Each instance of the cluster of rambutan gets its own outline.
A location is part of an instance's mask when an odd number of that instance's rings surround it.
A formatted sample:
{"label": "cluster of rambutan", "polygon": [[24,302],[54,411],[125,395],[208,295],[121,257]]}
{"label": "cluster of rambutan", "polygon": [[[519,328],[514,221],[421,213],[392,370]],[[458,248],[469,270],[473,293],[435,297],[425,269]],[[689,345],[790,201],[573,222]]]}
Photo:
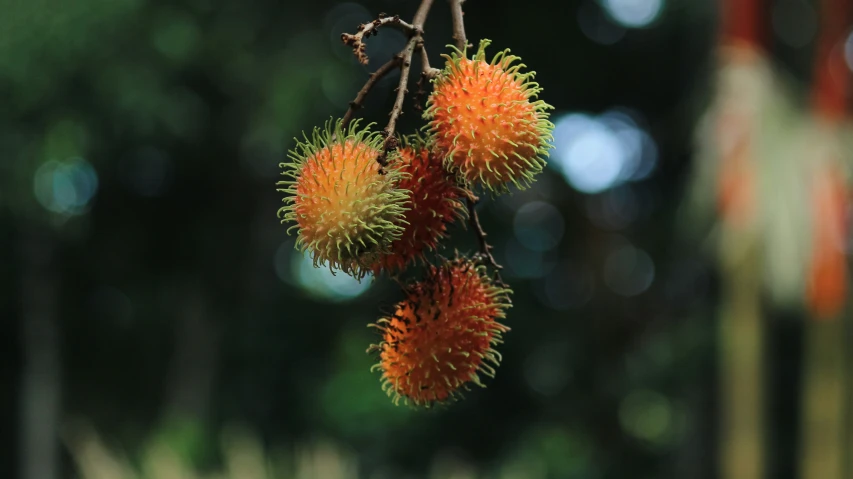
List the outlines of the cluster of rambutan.
{"label": "cluster of rambutan", "polygon": [[287,194],[279,214],[282,222],[294,222],[298,248],[312,255],[315,266],[326,266],[361,279],[368,273],[397,275],[419,260],[428,264],[425,278],[405,288],[405,299],[397,304],[392,315],[376,322],[383,340],[369,349],[379,351],[383,388],[396,400],[425,406],[454,397],[470,383],[482,385],[478,373],[493,374],[501,356],[492,348],[508,328],[499,323],[508,307],[510,290],[494,282],[476,260],[458,256],[435,265],[427,263],[425,253],[436,248],[446,235],[448,224],[467,214],[465,201],[478,186],[494,193],[506,192],[510,183],[523,190],[544,167],[553,124],[548,119],[549,105],[536,98],[541,89],[531,81],[534,73],[520,73],[523,66],[504,50],[488,63],[484,52],[490,41],[484,40],[471,59],[459,49],[446,56],[446,67],[435,77],[424,115],[426,137],[416,134],[402,138],[402,147],[386,152],[384,135],[354,121],[349,125],[331,121],[300,142],[290,154],[291,161],[280,164],[289,180],[279,181],[279,191]]}

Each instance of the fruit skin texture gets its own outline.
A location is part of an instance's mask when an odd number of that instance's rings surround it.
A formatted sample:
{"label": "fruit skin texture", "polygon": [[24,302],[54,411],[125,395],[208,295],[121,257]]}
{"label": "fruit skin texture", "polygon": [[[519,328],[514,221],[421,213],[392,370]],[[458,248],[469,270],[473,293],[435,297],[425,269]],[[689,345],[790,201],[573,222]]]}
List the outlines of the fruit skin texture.
{"label": "fruit skin texture", "polygon": [[465,216],[467,211],[462,200],[466,192],[458,185],[455,177],[442,168],[442,159],[432,151],[428,145],[418,137],[406,140],[406,146],[399,150],[402,166],[401,171],[407,175],[400,182],[399,187],[412,192],[411,198],[405,205],[407,209],[404,218],[407,223],[400,237],[392,243],[390,253],[381,256],[373,266],[374,275],[384,270],[393,275],[403,271],[409,264],[417,259],[423,260],[425,251],[435,249],[440,241],[446,236],[447,225],[457,219]]}
{"label": "fruit skin texture", "polygon": [[548,110],[554,108],[541,100],[534,100],[542,90],[532,79],[536,72],[519,73],[524,64],[513,64],[519,57],[509,55],[509,49],[498,53],[490,62],[486,61],[485,48],[490,44],[490,40],[481,40],[477,53],[469,60],[464,52],[454,49],[451,55],[443,55],[447,60],[445,68],[434,81],[434,89],[428,100],[424,118],[430,122],[426,127],[434,138],[437,147],[446,153],[445,167],[458,172],[468,183],[480,183],[490,190],[505,191],[510,182],[520,189],[526,189],[544,167],[554,126],[548,119]]}
{"label": "fruit skin texture", "polygon": [[396,186],[406,175],[402,172],[398,155],[389,153],[383,175],[376,160],[381,151],[383,140],[379,133],[370,132],[370,125],[363,129],[358,129],[358,121],[353,121],[348,129],[342,128],[340,121],[334,122],[328,121],[323,129],[315,128],[310,140],[305,136],[289,154],[291,161],[279,164],[288,179],[277,182],[278,191],[288,194],[283,200],[285,204],[277,213],[282,222],[296,222],[288,230],[288,235],[294,228],[297,232],[296,247],[312,254],[315,267],[328,264],[331,270],[340,270],[359,279],[364,277],[378,256],[388,251],[393,241],[399,238],[406,224],[403,217],[410,192]]}
{"label": "fruit skin texture", "polygon": [[493,377],[496,371],[487,361],[498,367],[501,355],[491,347],[501,342],[501,335],[510,329],[497,321],[505,316],[505,311],[510,305],[508,300],[509,290],[492,284],[484,268],[465,258],[456,258],[440,265],[430,267],[424,280],[409,286],[406,291],[406,298],[395,306],[393,315],[379,320],[375,326],[382,332],[383,341],[367,350],[380,352],[380,361],[373,369],[382,369],[383,390],[398,403],[400,399],[418,406],[426,406],[457,398],[462,388],[467,389],[470,382],[482,386],[478,373]]}

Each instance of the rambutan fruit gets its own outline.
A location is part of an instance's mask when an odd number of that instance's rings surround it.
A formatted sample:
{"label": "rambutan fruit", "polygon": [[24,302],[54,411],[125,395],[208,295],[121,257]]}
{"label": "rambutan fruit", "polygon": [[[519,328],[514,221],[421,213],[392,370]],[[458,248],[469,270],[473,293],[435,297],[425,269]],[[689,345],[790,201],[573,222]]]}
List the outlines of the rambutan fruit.
{"label": "rambutan fruit", "polygon": [[473,184],[480,183],[490,190],[505,191],[508,184],[513,183],[520,189],[526,188],[544,167],[554,126],[548,119],[548,110],[554,108],[541,100],[534,100],[542,90],[537,83],[532,82],[535,72],[520,73],[524,64],[513,64],[519,58],[509,54],[509,49],[498,53],[490,62],[486,61],[485,48],[490,44],[490,40],[482,40],[474,57],[468,60],[466,53],[457,49],[445,56],[447,65],[435,79],[423,118],[429,121],[426,128],[431,133],[438,148],[446,153],[445,165]]}
{"label": "rambutan fruit", "polygon": [[374,274],[383,270],[393,274],[404,270],[410,263],[418,258],[422,259],[425,251],[435,249],[445,236],[448,224],[465,215],[467,211],[462,200],[466,192],[457,184],[457,178],[442,167],[442,159],[418,136],[404,138],[404,147],[399,150],[402,165],[401,171],[406,174],[399,183],[399,188],[413,192],[410,198],[404,205],[407,209],[404,215],[405,225],[401,236],[393,242],[388,253],[380,256],[373,266]]}
{"label": "rambutan fruit", "polygon": [[430,266],[424,279],[406,288],[406,298],[395,306],[393,314],[378,321],[374,326],[382,332],[382,341],[367,351],[379,350],[380,361],[373,369],[382,369],[383,390],[393,397],[396,405],[401,398],[407,403],[428,406],[458,397],[461,389],[467,390],[469,382],[483,386],[478,373],[493,377],[502,356],[492,347],[501,342],[501,335],[510,329],[499,322],[510,305],[508,299],[510,290],[494,285],[483,267],[466,258],[457,258],[436,266]]}
{"label": "rambutan fruit", "polygon": [[278,191],[289,194],[282,200],[285,204],[277,213],[282,222],[296,222],[288,230],[288,235],[294,228],[297,232],[296,247],[312,254],[315,267],[328,264],[332,272],[336,269],[361,279],[380,255],[385,253],[404,230],[405,221],[403,217],[410,192],[398,187],[399,182],[407,176],[401,171],[399,156],[393,153],[388,155],[386,167],[381,168],[377,160],[382,148],[383,140],[379,132],[370,132],[370,125],[360,130],[356,119],[348,128],[343,128],[341,122],[327,122],[324,129],[315,128],[310,140],[306,135],[289,154],[290,162],[280,164],[289,180],[278,181]]}

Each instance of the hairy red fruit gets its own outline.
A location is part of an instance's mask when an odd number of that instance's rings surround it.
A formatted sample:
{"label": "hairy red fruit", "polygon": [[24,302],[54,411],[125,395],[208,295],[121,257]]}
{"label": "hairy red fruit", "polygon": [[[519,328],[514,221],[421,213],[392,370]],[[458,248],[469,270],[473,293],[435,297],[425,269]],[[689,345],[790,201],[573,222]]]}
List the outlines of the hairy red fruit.
{"label": "hairy red fruit", "polygon": [[369,349],[380,351],[380,362],[373,367],[382,370],[383,389],[398,403],[400,399],[418,405],[430,406],[434,403],[456,398],[471,383],[483,386],[478,373],[493,377],[496,371],[487,361],[498,367],[501,355],[491,347],[501,342],[501,335],[510,329],[497,321],[505,316],[510,291],[492,284],[483,267],[468,259],[458,258],[429,268],[425,279],[407,288],[406,299],[396,305],[394,315],[379,320],[375,326],[383,333],[383,341]]}
{"label": "hairy red fruit", "polygon": [[436,248],[441,240],[445,237],[448,224],[465,215],[465,204],[460,200],[464,197],[465,191],[457,185],[456,178],[442,168],[442,160],[425,145],[417,141],[399,150],[402,165],[401,171],[404,175],[398,186],[401,189],[411,191],[410,200],[402,206],[407,209],[404,215],[405,225],[402,234],[392,244],[389,253],[381,256],[373,266],[374,274],[384,270],[392,274],[403,271],[413,261],[419,258],[423,259],[424,252]]}
{"label": "hairy red fruit", "polygon": [[473,59],[468,59],[464,52],[455,51],[452,55],[445,55],[447,65],[434,81],[434,89],[428,100],[428,107],[424,114],[429,123],[428,128],[435,140],[436,146],[447,154],[446,167],[459,172],[468,182],[481,184],[491,190],[505,190],[509,182],[521,189],[526,188],[544,167],[554,126],[548,119],[547,109],[554,108],[540,100],[533,100],[542,90],[532,79],[535,72],[519,73],[524,64],[512,64],[518,59],[506,50],[497,54],[491,62],[487,62],[484,51],[491,41],[483,40]]}

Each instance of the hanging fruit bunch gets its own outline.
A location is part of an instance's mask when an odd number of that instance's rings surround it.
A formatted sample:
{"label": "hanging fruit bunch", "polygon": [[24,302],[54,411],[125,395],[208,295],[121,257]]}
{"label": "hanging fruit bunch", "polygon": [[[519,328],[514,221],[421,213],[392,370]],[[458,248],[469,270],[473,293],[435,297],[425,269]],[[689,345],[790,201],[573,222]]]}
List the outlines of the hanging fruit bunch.
{"label": "hanging fruit bunch", "polygon": [[[285,194],[278,218],[297,236],[296,247],[312,257],[315,267],[328,267],[361,280],[369,273],[394,277],[419,263],[426,265],[424,278],[403,287],[404,299],[392,308],[393,313],[371,325],[381,333],[378,342],[367,350],[378,354],[383,389],[397,402],[426,407],[456,398],[472,384],[482,386],[481,375],[493,376],[502,356],[495,349],[508,327],[500,323],[511,304],[509,287],[503,282],[476,211],[477,193],[505,194],[513,184],[520,189],[528,188],[545,166],[553,125],[548,119],[550,106],[537,98],[541,90],[508,49],[488,59],[485,52],[491,41],[483,39],[471,56],[464,29],[460,0],[450,1],[456,45],[447,56],[444,69],[430,68],[424,41],[423,25],[433,1],[423,0],[411,23],[384,14],[341,38],[363,64],[369,63],[364,41],[386,26],[400,29],[409,36],[404,49],[371,75],[342,119],[328,122],[300,140],[282,165],[284,180],[278,182],[278,191]],[[381,131],[352,119],[377,81],[398,67],[402,74],[388,124]],[[419,93],[431,82],[432,88],[423,111],[424,131],[401,135],[395,130],[406,96],[413,56],[417,51],[422,65]],[[457,254],[454,258],[429,257],[446,237],[448,224],[467,218],[481,248],[471,256]]]}

